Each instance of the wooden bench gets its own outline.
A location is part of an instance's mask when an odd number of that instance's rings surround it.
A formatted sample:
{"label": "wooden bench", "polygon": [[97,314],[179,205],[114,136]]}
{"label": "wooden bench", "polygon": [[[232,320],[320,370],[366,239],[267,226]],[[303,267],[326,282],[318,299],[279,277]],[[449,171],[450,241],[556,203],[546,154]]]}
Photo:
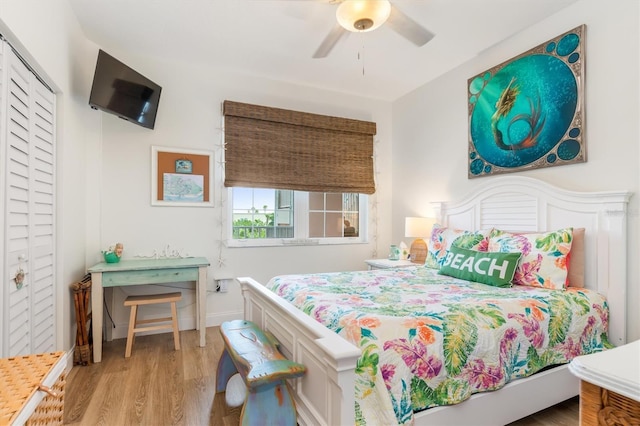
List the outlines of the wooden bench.
{"label": "wooden bench", "polygon": [[239,373],[245,385],[246,392],[240,420],[241,425],[273,424],[282,425],[296,425],[296,410],[292,394],[286,379],[299,377],[305,374],[306,366],[286,359],[279,350],[277,341],[270,333],[262,331],[254,322],[240,320],[224,322],[219,329],[226,345],[217,367],[216,393],[227,391],[227,383],[232,376]]}
{"label": "wooden bench", "polygon": [[[176,302],[181,300],[181,292],[175,292],[173,293],[158,294],[135,296],[128,296],[124,302],[124,306],[131,306],[130,318],[125,353],[125,358],[130,357],[133,343],[136,333],[144,331],[167,330],[173,331],[175,349],[180,350],[179,330],[177,318],[177,313]],[[137,312],[138,306],[143,305],[158,304],[161,303],[170,303],[171,307],[171,317],[158,318],[142,320],[137,320]],[[165,323],[170,321],[170,324],[166,324],[141,327],[138,325],[153,323]]]}

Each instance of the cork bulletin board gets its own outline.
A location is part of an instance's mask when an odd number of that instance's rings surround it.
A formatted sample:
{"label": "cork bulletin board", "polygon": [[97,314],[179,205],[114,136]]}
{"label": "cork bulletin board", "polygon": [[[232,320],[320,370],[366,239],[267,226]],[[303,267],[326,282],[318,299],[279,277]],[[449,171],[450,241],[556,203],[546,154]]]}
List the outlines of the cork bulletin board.
{"label": "cork bulletin board", "polygon": [[213,207],[213,152],[207,151],[152,146],[151,204],[155,206],[179,206],[202,207]]}

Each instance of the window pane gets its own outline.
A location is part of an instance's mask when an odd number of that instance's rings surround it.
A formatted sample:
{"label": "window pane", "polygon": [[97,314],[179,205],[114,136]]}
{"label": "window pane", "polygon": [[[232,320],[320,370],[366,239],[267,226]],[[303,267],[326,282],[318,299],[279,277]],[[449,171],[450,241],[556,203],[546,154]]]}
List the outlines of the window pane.
{"label": "window pane", "polygon": [[359,222],[359,218],[357,213],[349,213],[345,214],[344,225],[344,237],[355,237],[359,236],[358,226]]}
{"label": "window pane", "polygon": [[234,210],[238,209],[239,210],[248,210],[253,206],[252,189],[244,188],[234,188],[232,193],[233,195],[233,206]]}
{"label": "window pane", "polygon": [[342,197],[342,193],[326,193],[326,211],[339,211],[343,210]]}
{"label": "window pane", "polygon": [[309,195],[309,210],[324,210],[324,199],[325,195],[324,193],[314,192],[310,192]]}
{"label": "window pane", "polygon": [[324,213],[312,212],[309,215],[309,238],[317,238],[324,237]]}
{"label": "window pane", "polygon": [[254,189],[254,207],[261,209],[267,210],[268,209],[273,210],[275,206],[275,189]]}
{"label": "window pane", "polygon": [[358,231],[359,223],[359,194],[349,193],[342,194],[343,198],[344,232],[344,237],[355,237],[359,236],[359,229]]}
{"label": "window pane", "polygon": [[[233,204],[232,211],[233,219],[232,238],[237,239],[291,238],[294,236],[293,215],[293,191],[284,191],[269,189],[232,188],[232,200]],[[277,204],[279,208],[275,209]]]}
{"label": "window pane", "polygon": [[342,237],[343,231],[343,221],[341,211],[336,213],[326,213],[325,230],[325,237]]}

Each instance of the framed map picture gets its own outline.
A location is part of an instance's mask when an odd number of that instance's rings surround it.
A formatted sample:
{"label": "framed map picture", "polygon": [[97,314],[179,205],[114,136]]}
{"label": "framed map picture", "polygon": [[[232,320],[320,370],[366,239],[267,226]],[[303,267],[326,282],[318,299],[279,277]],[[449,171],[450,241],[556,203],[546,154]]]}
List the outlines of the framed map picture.
{"label": "framed map picture", "polygon": [[181,202],[204,202],[204,176],[200,175],[172,173],[163,173],[163,197],[164,201]]}
{"label": "framed map picture", "polygon": [[468,174],[469,178],[577,163],[586,161],[586,147],[584,135],[584,120],[585,24],[564,33],[524,53],[473,77],[468,80],[468,109],[469,121]]}
{"label": "framed map picture", "polygon": [[190,150],[152,146],[151,201],[152,206],[178,206],[201,207],[213,207],[213,152],[200,150]]}

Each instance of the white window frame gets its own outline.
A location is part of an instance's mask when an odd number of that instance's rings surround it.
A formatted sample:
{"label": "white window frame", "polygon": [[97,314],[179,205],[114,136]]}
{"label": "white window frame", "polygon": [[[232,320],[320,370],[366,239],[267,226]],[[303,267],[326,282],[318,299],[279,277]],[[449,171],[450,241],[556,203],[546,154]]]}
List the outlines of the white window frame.
{"label": "white window frame", "polygon": [[262,247],[285,246],[328,245],[363,244],[368,242],[368,227],[369,197],[365,194],[359,194],[359,217],[358,236],[352,237],[339,237],[309,238],[309,201],[308,192],[302,191],[294,191],[294,238],[270,238],[256,239],[252,238],[238,239],[233,239],[233,196],[232,192],[233,188],[227,188],[227,211],[226,231],[227,235],[226,242],[226,247]]}

